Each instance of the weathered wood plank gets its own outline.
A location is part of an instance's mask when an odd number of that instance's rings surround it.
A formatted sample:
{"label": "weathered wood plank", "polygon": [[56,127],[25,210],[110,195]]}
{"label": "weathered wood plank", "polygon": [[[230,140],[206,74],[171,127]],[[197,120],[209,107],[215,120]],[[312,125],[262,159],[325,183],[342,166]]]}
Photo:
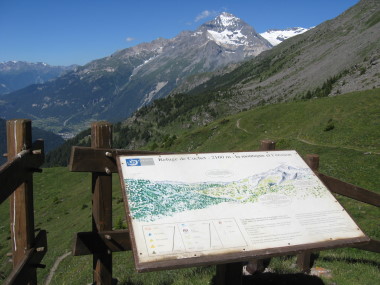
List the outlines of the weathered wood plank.
{"label": "weathered wood plank", "polygon": [[119,155],[141,155],[158,154],[162,154],[159,152],[144,151],[126,150],[122,149],[102,148],[84,147],[80,147],[74,146],[72,148],[69,165],[69,170],[73,172],[105,172],[107,167],[111,173],[117,173],[118,171],[115,158]]}
{"label": "weathered wood plank", "polygon": [[331,192],[339,194],[359,201],[379,207],[380,205],[380,194],[367,190],[363,188],[359,187],[329,176],[325,175],[321,173],[316,173],[321,180]]}
{"label": "weathered wood plank", "polygon": [[34,275],[36,268],[41,266],[40,263],[47,251],[47,238],[45,230],[41,230],[36,237],[34,246],[26,251],[22,259],[17,265],[5,281],[4,285],[15,285],[15,284],[19,285],[30,284],[30,277]]}
{"label": "weathered wood plank", "polygon": [[[28,171],[23,175],[23,183],[17,187],[10,197],[10,215],[11,237],[12,250],[13,268],[20,266],[25,257],[25,252],[32,248],[35,241],[34,228],[33,186],[33,173]],[[19,120],[9,120],[6,122],[7,134],[7,145],[8,161],[12,161],[20,152],[30,149],[32,145],[31,120],[17,119]],[[29,270],[29,284],[37,284],[36,268]]]}
{"label": "weathered wood plank", "polygon": [[129,230],[114,230],[112,231],[104,231],[96,233],[92,232],[80,232],[75,234],[74,239],[73,249],[72,251],[74,256],[90,255],[100,251],[110,250],[112,252],[126,251],[131,250],[131,243],[129,234]]}
{"label": "weathered wood plank", "polygon": [[[102,231],[112,230],[112,175],[107,174],[105,170],[98,172],[92,172],[92,232],[96,233]],[[112,252],[108,251],[106,247],[100,249],[93,256],[93,280],[95,284],[111,285],[112,281]],[[91,127],[91,147],[96,148],[112,148],[112,124],[105,122],[94,122]]]}
{"label": "weathered wood plank", "polygon": [[0,204],[6,200],[13,192],[13,191],[23,183],[28,172],[35,172],[43,164],[44,160],[44,155],[43,151],[44,147],[44,143],[41,139],[33,144],[31,149],[19,152],[15,157],[8,157],[9,161],[4,164],[0,167],[0,183],[1,187],[0,194]]}

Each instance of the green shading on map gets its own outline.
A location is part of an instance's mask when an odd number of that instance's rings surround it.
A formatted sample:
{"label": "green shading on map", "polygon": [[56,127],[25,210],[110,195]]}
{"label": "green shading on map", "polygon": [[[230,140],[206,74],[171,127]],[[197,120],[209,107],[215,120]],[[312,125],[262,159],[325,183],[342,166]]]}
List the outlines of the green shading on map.
{"label": "green shading on map", "polygon": [[277,193],[291,197],[296,197],[300,199],[308,197],[320,197],[326,193],[326,190],[321,183],[317,183],[312,178],[313,172],[308,168],[298,168],[286,165],[281,166],[263,173],[253,175],[240,180],[228,182],[218,182],[188,183],[169,181],[153,181],[145,179],[125,179],[127,196],[129,201],[130,211],[133,218],[142,221],[153,221],[160,218],[191,210],[202,209],[225,202],[234,203],[256,203],[261,196],[272,193]]}

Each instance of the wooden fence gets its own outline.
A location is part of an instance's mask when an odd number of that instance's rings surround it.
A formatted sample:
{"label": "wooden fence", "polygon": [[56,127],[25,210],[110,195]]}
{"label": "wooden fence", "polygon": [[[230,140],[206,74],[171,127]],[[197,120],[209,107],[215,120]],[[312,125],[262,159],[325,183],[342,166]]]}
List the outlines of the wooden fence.
{"label": "wooden fence", "polygon": [[32,144],[31,121],[19,119],[7,121],[6,125],[7,133],[7,155],[8,161],[0,167],[0,203],[3,203],[8,197],[10,201],[10,220],[12,251],[11,256],[13,264],[13,270],[6,280],[4,284],[28,284],[32,285],[37,284],[37,280],[36,269],[45,266],[40,263],[47,251],[47,244],[46,231],[42,230],[35,237],[34,218],[33,193],[33,172],[43,172],[39,167],[44,163],[44,142],[40,139]]}
{"label": "wooden fence", "polygon": [[[76,234],[73,247],[73,255],[77,256],[84,255],[93,255],[93,279],[95,284],[112,284],[112,252],[132,250],[128,230],[112,230],[112,173],[117,173],[116,159],[117,155],[146,154],[164,154],[156,152],[121,150],[112,148],[112,125],[107,122],[97,122],[92,124],[91,131],[92,147],[73,147],[70,159],[69,170],[75,172],[92,172],[92,198],[93,226],[91,232],[81,232]],[[319,165],[319,155],[311,154],[306,157],[305,161],[331,192],[346,196],[378,207],[380,206],[380,195],[378,194],[323,174],[318,171]],[[242,284],[242,263],[237,263],[217,265],[216,285],[236,284]],[[297,263],[302,272],[309,272],[312,263],[310,250],[297,253]],[[248,263],[247,270],[251,272],[263,272],[265,261],[260,259],[253,259]],[[356,247],[361,249],[380,253],[380,241],[372,240],[367,244]],[[261,142],[260,150],[266,151],[275,149],[275,142],[266,140]]]}

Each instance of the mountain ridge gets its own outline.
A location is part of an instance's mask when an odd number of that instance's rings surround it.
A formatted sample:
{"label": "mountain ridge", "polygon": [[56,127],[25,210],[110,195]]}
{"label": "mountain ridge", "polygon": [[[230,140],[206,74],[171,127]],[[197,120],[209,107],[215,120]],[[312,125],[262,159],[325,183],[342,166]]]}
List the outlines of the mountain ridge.
{"label": "mountain ridge", "polygon": [[68,71],[75,69],[78,65],[62,66],[54,66],[47,64],[43,62],[35,62],[37,63],[22,61],[5,61],[0,63],[0,95],[9,93],[25,87],[29,85],[43,83],[47,81],[57,77],[63,74]]}
{"label": "mountain ridge", "polygon": [[[43,128],[60,133],[63,129],[77,132],[92,121],[103,119],[115,121],[127,118],[134,111],[155,99],[164,97],[186,77],[201,72],[208,72],[233,62],[238,62],[271,48],[270,43],[256,33],[254,29],[238,18],[230,14],[225,13],[202,25],[195,31],[184,31],[171,39],[160,38],[148,43],[143,43],[137,46],[118,51],[107,57],[93,61],[48,83],[28,87],[4,97],[0,109],[5,118],[20,116],[34,119],[35,124]],[[50,120],[50,125],[45,124],[43,120]]]}

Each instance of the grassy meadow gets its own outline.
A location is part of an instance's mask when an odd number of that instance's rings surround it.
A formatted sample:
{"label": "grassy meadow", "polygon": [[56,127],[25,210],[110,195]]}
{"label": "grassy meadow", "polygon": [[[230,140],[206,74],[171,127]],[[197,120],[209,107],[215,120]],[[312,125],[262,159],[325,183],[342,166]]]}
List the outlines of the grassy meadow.
{"label": "grassy meadow", "polygon": [[[188,132],[178,133],[177,138],[170,147],[162,150],[186,152],[258,150],[260,139],[271,139],[277,142],[276,149],[295,149],[303,156],[309,153],[320,154],[320,171],[326,174],[370,190],[380,193],[380,89],[370,91],[353,93],[331,98],[326,98],[264,106],[221,119],[206,126]],[[48,230],[48,251],[42,263],[47,265],[46,269],[38,269],[39,284],[43,283],[56,259],[71,250],[74,232],[91,230],[91,175],[87,173],[70,173],[64,166],[55,168],[45,168],[43,174],[34,174],[35,219],[37,228]],[[322,277],[323,284],[374,284],[376,280],[380,280],[380,254],[350,248],[323,251],[319,253],[314,265],[331,270],[331,277]],[[113,276],[119,280],[119,284],[133,285],[152,284],[211,284],[216,271],[214,266],[139,274],[135,272],[131,252],[113,253]],[[50,284],[87,284],[92,282],[92,256],[77,257],[69,256],[61,262]],[[368,236],[380,241],[380,209],[372,206],[337,195],[338,199]],[[9,205],[6,201],[0,207],[0,282],[12,270],[5,253],[10,252],[9,213]],[[119,228],[125,226],[122,198],[118,177],[113,175],[113,219],[115,227]],[[295,257],[286,256],[272,259],[269,266],[274,273],[281,274],[295,273],[299,270],[294,267]],[[180,129],[173,124],[172,129]]]}

